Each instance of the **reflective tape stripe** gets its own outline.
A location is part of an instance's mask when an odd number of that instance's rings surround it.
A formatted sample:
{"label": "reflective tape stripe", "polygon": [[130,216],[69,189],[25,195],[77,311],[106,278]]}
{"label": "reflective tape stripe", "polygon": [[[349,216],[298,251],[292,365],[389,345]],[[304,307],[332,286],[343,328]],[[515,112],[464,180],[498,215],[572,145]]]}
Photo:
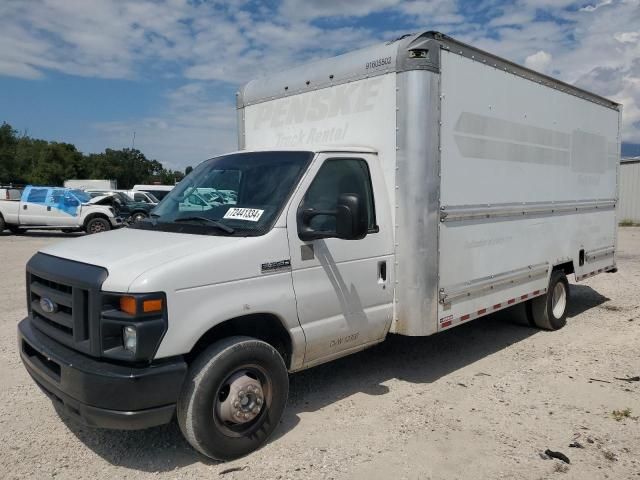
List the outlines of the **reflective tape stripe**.
{"label": "reflective tape stripe", "polygon": [[489,310],[496,311],[503,309],[507,307],[541,295],[546,293],[546,289],[540,289],[528,294],[521,295],[520,297],[512,298],[500,303],[494,304],[492,308],[482,308],[473,313],[465,314],[456,319],[456,318],[447,317],[440,319],[440,328],[444,329],[471,319],[475,319],[485,315]]}

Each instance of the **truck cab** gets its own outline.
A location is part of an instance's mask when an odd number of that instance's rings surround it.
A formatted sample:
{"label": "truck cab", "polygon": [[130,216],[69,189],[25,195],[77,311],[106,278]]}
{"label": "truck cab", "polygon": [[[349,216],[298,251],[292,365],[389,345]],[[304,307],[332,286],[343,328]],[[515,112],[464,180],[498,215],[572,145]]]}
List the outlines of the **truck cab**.
{"label": "truck cab", "polygon": [[[228,451],[230,431],[253,429],[262,411],[254,405],[250,411],[239,407],[239,391],[252,391],[253,402],[266,402],[278,412],[286,397],[286,372],[299,370],[383,341],[392,321],[393,299],[392,234],[389,203],[376,151],[361,147],[334,149],[245,151],[214,158],[199,164],[154,211],[153,217],[95,238],[81,238],[42,249],[27,265],[29,317],[20,324],[22,358],[35,381],[90,425],[117,428],[141,428],[168,422],[176,412],[188,411],[189,363],[208,354],[212,343],[219,346],[218,340],[234,339],[255,355],[266,355],[267,366],[235,366],[225,376],[222,387],[237,393],[217,404],[217,419],[221,424],[218,457],[231,458],[240,446]],[[196,212],[181,207],[198,188],[221,199]],[[103,395],[108,390],[119,395]]]}

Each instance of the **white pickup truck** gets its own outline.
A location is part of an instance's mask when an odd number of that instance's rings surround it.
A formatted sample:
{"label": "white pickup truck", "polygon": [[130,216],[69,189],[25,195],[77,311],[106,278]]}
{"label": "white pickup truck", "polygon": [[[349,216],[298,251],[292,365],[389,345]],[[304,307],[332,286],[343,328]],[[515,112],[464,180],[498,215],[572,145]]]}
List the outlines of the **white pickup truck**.
{"label": "white pickup truck", "polygon": [[[203,161],[156,206],[150,218],[124,229],[43,247],[27,264],[28,315],[19,325],[21,357],[35,381],[72,415],[93,426],[126,429],[144,428],[176,420],[188,441],[203,454],[218,459],[236,458],[258,448],[277,427],[286,404],[289,374],[382,343],[388,334],[429,336],[524,302],[532,326],[553,331],[565,326],[570,298],[569,275],[578,280],[616,269],[616,212],[620,105],[434,32],[425,32],[256,80],[246,85],[238,95],[239,151]],[[194,208],[190,195],[213,193],[217,198]]]}
{"label": "white pickup truck", "polygon": [[14,233],[32,229],[61,230],[67,232],[79,231],[83,230],[89,233],[98,233],[122,226],[123,222],[121,218],[117,216],[111,207],[92,204],[102,198],[92,198],[86,193],[80,190],[52,187],[26,186],[19,200],[0,200],[0,232],[8,229]]}

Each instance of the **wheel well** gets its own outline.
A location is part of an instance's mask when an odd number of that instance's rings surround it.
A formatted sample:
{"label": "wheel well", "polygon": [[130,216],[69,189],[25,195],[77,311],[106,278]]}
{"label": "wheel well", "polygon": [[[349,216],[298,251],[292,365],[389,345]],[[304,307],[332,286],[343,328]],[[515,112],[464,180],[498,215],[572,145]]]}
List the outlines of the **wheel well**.
{"label": "wheel well", "polygon": [[90,213],[85,219],[83,225],[85,229],[89,221],[95,218],[101,218],[107,221],[108,223],[109,219],[106,215],[105,215],[101,213]]}
{"label": "wheel well", "polygon": [[189,353],[185,357],[188,363],[195,359],[201,352],[214,342],[227,337],[237,335],[244,335],[262,340],[274,347],[282,356],[286,366],[289,368],[291,359],[292,349],[292,343],[290,335],[283,325],[278,317],[272,314],[261,313],[248,315],[231,319],[217,325],[208,330],[196,343]]}
{"label": "wheel well", "polygon": [[565,275],[567,276],[575,273],[574,266],[572,261],[571,261],[556,265],[553,267],[553,271],[560,270],[564,271]]}

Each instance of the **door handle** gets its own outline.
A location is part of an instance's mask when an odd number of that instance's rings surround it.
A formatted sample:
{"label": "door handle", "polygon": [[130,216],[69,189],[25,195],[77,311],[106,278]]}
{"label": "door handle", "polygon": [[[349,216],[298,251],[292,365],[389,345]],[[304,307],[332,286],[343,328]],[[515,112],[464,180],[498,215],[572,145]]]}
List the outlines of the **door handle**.
{"label": "door handle", "polygon": [[381,284],[385,284],[387,279],[387,262],[385,261],[379,261],[378,264],[378,283]]}
{"label": "door handle", "polygon": [[51,206],[47,206],[47,211],[51,211]]}
{"label": "door handle", "polygon": [[27,210],[27,205],[23,205],[23,210]]}

